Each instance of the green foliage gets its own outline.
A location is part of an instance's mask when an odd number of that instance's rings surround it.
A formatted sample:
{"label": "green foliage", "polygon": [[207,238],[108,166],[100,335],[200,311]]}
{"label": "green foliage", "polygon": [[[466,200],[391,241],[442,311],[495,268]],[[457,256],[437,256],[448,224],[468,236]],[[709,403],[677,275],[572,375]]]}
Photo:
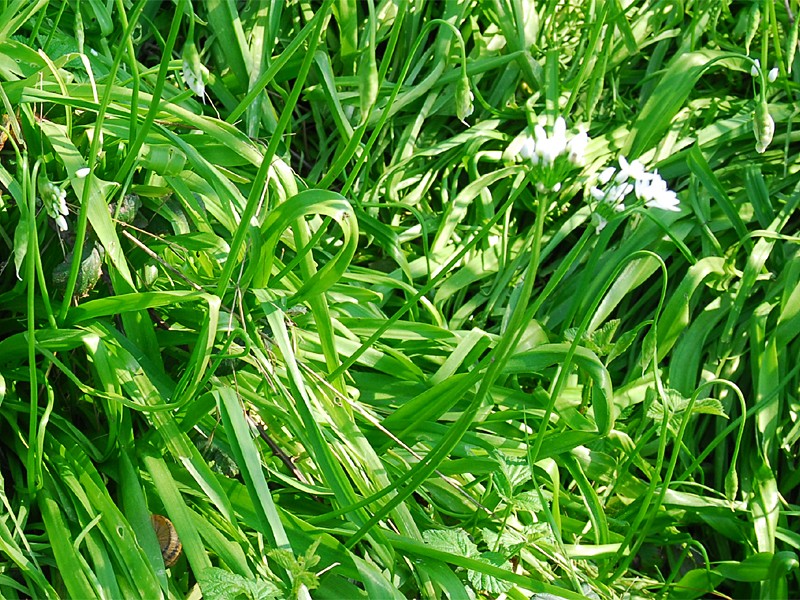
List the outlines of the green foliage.
{"label": "green foliage", "polygon": [[[800,437],[800,256],[798,252],[797,43],[800,9],[797,0],[646,2],[549,1],[203,2],[13,0],[0,6],[0,560],[0,597],[419,598],[743,597],[791,598],[800,590],[797,441]],[[184,551],[167,567],[150,515],[168,517]]]}

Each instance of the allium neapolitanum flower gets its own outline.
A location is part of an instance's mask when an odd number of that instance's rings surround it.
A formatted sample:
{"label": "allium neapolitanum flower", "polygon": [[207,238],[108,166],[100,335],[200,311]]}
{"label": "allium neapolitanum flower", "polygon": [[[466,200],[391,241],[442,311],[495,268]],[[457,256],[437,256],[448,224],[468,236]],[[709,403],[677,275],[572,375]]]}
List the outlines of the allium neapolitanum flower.
{"label": "allium neapolitanum flower", "polygon": [[586,147],[590,139],[586,132],[568,133],[565,120],[559,116],[555,121],[549,136],[542,122],[534,127],[533,135],[527,134],[519,136],[511,143],[508,150],[511,155],[529,161],[532,167],[533,177],[536,181],[536,187],[539,192],[559,192],[566,177],[574,168],[583,166]]}
{"label": "allium neapolitanum flower", "polygon": [[68,208],[66,204],[66,191],[62,189],[51,182],[47,181],[40,185],[39,190],[43,205],[48,215],[55,220],[56,224],[61,231],[65,231],[69,228],[65,217],[68,213]]}
{"label": "allium neapolitanum flower", "polygon": [[[753,60],[754,64],[752,64],[750,73],[753,77],[757,77],[759,75],[761,67],[759,58],[757,58]],[[775,82],[779,74],[779,70],[778,67],[774,67],[767,73],[767,80],[771,83]]]}
{"label": "allium neapolitanum flower", "polygon": [[598,203],[598,208],[593,215],[598,231],[604,227],[607,221],[602,213],[607,211],[604,207],[609,207],[615,211],[622,212],[626,209],[625,200],[632,191],[636,198],[649,208],[654,208],[671,211],[678,211],[680,203],[675,192],[669,189],[666,182],[656,170],[649,172],[640,161],[634,160],[629,163],[624,156],[619,156],[619,162],[620,168],[609,167],[602,171],[598,178],[598,186],[590,188],[590,194]]}

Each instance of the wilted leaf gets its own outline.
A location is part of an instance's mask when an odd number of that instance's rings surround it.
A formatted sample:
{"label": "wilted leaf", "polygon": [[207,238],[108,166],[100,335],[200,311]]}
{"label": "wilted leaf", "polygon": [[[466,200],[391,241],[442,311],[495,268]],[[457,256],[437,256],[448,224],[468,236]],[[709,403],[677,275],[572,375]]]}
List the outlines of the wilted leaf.
{"label": "wilted leaf", "polygon": [[[95,243],[84,247],[82,258],[74,293],[78,297],[82,297],[88,294],[94,287],[100,278],[102,272],[103,260],[105,254],[101,245]],[[68,278],[74,253],[70,252],[63,262],[54,267],[52,274],[53,283],[58,288],[64,288]]]}

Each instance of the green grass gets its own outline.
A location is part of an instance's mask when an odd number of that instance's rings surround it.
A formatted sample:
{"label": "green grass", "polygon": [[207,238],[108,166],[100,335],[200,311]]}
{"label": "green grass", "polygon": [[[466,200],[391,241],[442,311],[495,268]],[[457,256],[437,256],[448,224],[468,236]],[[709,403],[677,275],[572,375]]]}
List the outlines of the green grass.
{"label": "green grass", "polygon": [[[0,1],[0,425],[0,597],[381,598],[792,598],[800,594],[797,443],[800,436],[800,294],[798,133],[796,133],[798,1],[432,1],[204,2]],[[680,202],[677,212],[644,206],[640,188],[614,198],[615,171],[636,160],[659,173]],[[588,132],[583,163],[543,158],[564,118],[567,140]],[[176,564],[166,568],[150,515],[168,516],[184,548]],[[535,136],[538,164],[526,159],[526,136]],[[654,200],[674,200],[665,187]]]}

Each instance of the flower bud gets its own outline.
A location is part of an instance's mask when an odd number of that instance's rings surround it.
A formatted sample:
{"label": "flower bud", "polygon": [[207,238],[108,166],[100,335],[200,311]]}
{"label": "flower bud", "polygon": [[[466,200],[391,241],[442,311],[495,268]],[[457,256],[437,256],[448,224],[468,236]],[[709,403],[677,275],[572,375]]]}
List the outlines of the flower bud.
{"label": "flower bud", "polygon": [[769,71],[768,76],[768,80],[771,84],[773,82],[777,79],[779,72],[779,70],[776,66]]}
{"label": "flower bud", "polygon": [[461,77],[456,85],[456,95],[455,99],[456,103],[456,112],[457,118],[463,122],[466,118],[472,114],[474,110],[473,103],[473,94],[470,88],[469,80],[465,75]]}
{"label": "flower bud", "polygon": [[768,106],[764,99],[756,107],[753,123],[753,129],[756,140],[756,144],[755,148],[757,153],[763,153],[772,141],[774,135],[775,127],[774,121],[769,113]]}

